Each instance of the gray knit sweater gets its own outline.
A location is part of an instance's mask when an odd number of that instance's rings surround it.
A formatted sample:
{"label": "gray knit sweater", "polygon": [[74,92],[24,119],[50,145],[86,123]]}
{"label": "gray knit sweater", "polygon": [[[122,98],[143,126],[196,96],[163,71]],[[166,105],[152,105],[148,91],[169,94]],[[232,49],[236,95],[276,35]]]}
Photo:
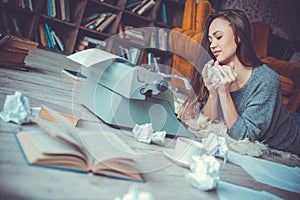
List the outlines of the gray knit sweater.
{"label": "gray knit sweater", "polygon": [[292,152],[300,156],[300,128],[290,116],[288,111],[284,109],[281,103],[281,84],[280,79],[277,73],[264,64],[263,65],[255,68],[253,68],[251,76],[245,85],[237,91],[230,93],[239,116],[238,117],[234,124],[228,132],[229,135],[238,140],[247,138],[251,141],[257,140],[266,144],[270,147],[275,149]]}

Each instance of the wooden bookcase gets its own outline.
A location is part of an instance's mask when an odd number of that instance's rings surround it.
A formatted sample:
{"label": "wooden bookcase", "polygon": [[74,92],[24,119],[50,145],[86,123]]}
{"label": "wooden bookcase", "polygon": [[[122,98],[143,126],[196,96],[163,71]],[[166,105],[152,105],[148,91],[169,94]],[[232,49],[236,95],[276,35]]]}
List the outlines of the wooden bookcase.
{"label": "wooden bookcase", "polygon": [[[39,42],[39,48],[43,48],[52,51],[62,53],[68,55],[74,53],[78,44],[82,38],[86,36],[98,39],[99,40],[105,40],[110,37],[119,33],[119,24],[130,26],[137,28],[144,27],[160,27],[168,29],[181,26],[185,0],[155,0],[155,5],[141,15],[132,12],[131,9],[126,8],[127,3],[133,2],[130,0],[68,0],[69,10],[69,20],[62,20],[61,16],[51,17],[49,16],[47,6],[50,0],[31,0],[33,9],[31,10],[26,6],[23,8],[18,4],[19,0],[0,0],[0,33],[6,33],[14,35],[21,33],[23,37]],[[87,17],[96,12],[110,12],[116,14],[115,21],[101,32],[84,27],[82,20]],[[64,47],[64,51],[43,46],[41,43],[39,28],[39,24],[46,24],[53,30],[63,43]],[[164,3],[168,19],[167,23],[163,22],[163,18],[162,7]],[[170,53],[157,50],[153,50],[153,54],[160,54],[164,53],[167,57],[172,57]],[[20,30],[21,31],[16,32],[12,21],[12,17]],[[54,0],[58,4],[61,0]],[[24,2],[28,2],[30,0],[24,0]],[[59,9],[55,11],[59,14]]]}

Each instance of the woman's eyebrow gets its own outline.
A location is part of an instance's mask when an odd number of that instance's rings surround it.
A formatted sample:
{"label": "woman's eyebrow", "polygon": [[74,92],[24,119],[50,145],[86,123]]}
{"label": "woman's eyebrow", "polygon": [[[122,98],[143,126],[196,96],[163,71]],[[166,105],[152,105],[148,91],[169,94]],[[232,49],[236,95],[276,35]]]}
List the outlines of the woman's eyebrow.
{"label": "woman's eyebrow", "polygon": [[[211,35],[215,35],[214,36],[221,31],[218,30],[216,31]],[[210,34],[209,36],[208,34],[208,38],[211,38]]]}

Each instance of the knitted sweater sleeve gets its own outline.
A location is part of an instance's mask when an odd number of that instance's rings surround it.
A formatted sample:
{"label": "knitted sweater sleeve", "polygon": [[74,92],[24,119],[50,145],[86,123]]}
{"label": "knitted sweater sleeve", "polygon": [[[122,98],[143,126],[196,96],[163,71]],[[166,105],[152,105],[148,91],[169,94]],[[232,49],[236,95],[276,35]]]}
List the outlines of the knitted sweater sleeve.
{"label": "knitted sweater sleeve", "polygon": [[238,112],[238,117],[234,124],[231,128],[227,133],[232,137],[238,140],[247,138],[251,141],[259,140],[262,138],[270,137],[264,134],[270,134],[269,130],[273,127],[272,121],[277,121],[273,119],[275,115],[276,109],[278,102],[281,103],[280,90],[280,81],[279,76],[272,76],[261,74],[262,76],[256,78],[249,82],[247,89],[243,94],[238,97],[244,99],[238,99],[235,101]]}

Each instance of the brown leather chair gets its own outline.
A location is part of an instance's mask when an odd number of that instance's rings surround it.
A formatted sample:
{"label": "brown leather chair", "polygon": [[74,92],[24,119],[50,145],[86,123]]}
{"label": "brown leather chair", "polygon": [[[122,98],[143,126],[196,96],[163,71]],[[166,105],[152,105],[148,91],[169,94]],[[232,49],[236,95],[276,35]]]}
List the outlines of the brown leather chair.
{"label": "brown leather chair", "polygon": [[251,22],[252,36],[253,41],[256,54],[260,59],[280,75],[282,91],[282,102],[285,108],[292,112],[296,111],[299,105],[300,101],[300,64],[293,63],[285,60],[281,60],[270,56],[268,56],[268,46],[270,35],[272,32],[272,30],[268,24],[261,22]]}

